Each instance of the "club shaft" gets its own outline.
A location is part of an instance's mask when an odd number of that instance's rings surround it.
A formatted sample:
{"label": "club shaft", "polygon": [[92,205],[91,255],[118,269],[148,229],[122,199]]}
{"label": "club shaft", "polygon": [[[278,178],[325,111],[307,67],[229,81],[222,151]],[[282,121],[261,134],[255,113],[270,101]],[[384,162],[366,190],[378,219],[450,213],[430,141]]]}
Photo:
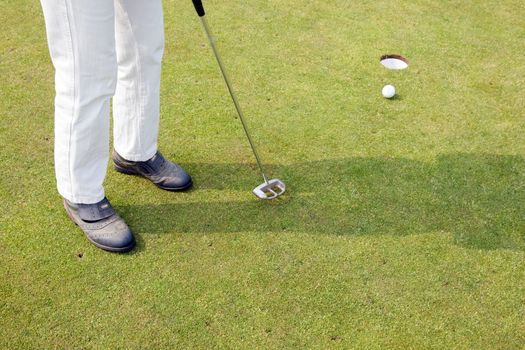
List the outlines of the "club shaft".
{"label": "club shaft", "polygon": [[268,179],[264,171],[261,161],[254,143],[252,139],[246,122],[238,101],[236,96],[234,92],[223,64],[219,53],[215,44],[215,41],[211,33],[211,31],[206,20],[205,16],[200,16],[201,21],[219,66],[223,77],[238,114],[251,148],[256,159],[257,163],[262,175],[265,182],[268,183]]}

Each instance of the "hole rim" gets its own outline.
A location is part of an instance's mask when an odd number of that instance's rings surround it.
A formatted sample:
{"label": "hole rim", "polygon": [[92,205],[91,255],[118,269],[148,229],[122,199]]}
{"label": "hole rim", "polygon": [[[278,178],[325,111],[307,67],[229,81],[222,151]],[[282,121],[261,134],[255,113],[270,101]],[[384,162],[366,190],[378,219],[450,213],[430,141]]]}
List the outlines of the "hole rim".
{"label": "hole rim", "polygon": [[[399,54],[385,54],[381,56],[379,61],[381,65],[387,69],[394,70],[403,70],[408,68],[410,64],[408,60],[403,56]],[[388,59],[392,59],[397,60],[404,62],[407,66],[400,68],[395,68],[384,66],[386,65],[382,62]]]}

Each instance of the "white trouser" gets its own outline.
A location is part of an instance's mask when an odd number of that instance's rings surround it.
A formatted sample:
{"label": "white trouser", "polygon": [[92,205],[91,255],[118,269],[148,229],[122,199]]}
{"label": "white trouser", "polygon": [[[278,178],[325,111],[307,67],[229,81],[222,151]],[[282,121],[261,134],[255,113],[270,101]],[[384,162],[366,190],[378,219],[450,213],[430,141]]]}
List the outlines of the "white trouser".
{"label": "white trouser", "polygon": [[41,0],[45,19],[48,43],[51,57],[55,70],[55,167],[58,191],[64,197],[72,202],[89,204],[97,202],[104,198],[103,182],[106,174],[109,154],[110,99],[113,95],[114,148],[123,158],[134,161],[144,161],[156,154],[159,119],[159,95],[161,62],[164,45],[164,32],[161,0]]}

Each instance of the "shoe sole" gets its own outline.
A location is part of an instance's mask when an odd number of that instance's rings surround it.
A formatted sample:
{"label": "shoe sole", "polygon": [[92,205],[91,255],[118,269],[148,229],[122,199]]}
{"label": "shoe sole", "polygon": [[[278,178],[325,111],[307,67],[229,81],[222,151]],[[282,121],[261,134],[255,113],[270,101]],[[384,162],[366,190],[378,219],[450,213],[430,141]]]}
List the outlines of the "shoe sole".
{"label": "shoe sole", "polygon": [[[168,191],[174,192],[183,191],[188,189],[192,187],[193,183],[191,180],[187,185],[179,187],[167,187],[153,183],[156,186],[161,189]],[[130,175],[137,176],[147,179],[148,178],[134,171],[128,169],[122,168],[116,165],[114,165],[114,169],[118,172],[126,175]]]}
{"label": "shoe sole", "polygon": [[[118,248],[106,246],[101,244],[94,241],[82,230],[82,231],[90,243],[103,250],[111,252],[121,253],[125,253],[130,251],[134,248],[136,244],[134,240],[131,245],[127,246]],[[80,225],[75,218],[66,204],[64,203],[64,207],[68,216],[73,222],[76,225],[81,229]]]}

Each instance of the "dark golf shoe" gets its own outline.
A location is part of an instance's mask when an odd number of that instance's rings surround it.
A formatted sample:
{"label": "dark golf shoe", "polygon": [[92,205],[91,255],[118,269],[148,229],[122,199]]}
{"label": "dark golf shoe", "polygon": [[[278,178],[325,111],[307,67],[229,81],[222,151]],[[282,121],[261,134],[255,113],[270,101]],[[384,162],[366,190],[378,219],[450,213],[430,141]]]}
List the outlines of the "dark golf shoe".
{"label": "dark golf shoe", "polygon": [[192,178],[179,165],[164,158],[160,152],[158,152],[150,159],[146,161],[140,161],[136,162],[127,160],[122,157],[115,151],[113,153],[113,158],[115,170],[124,174],[137,175],[147,178],[160,188],[169,191],[181,191],[190,188],[192,185]]}
{"label": "dark golf shoe", "polygon": [[78,225],[84,232],[88,240],[96,246],[104,250],[115,252],[127,252],[134,248],[135,244],[135,240],[131,231],[122,218],[118,216],[108,200],[105,198],[101,201],[94,204],[76,204],[64,199],[64,206],[68,215],[74,223]]}

